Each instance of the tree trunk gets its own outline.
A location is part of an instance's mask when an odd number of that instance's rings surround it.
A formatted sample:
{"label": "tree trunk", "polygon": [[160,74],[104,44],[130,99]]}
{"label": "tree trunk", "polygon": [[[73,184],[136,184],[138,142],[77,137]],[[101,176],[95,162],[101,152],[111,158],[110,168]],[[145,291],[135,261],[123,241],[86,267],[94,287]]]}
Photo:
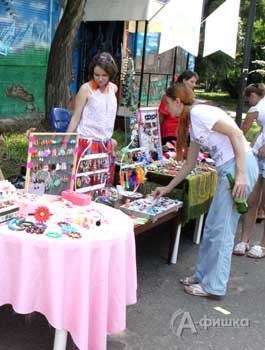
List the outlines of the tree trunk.
{"label": "tree trunk", "polygon": [[45,118],[47,123],[50,123],[50,111],[52,107],[66,107],[68,101],[70,96],[69,86],[72,79],[72,54],[73,46],[77,31],[83,18],[84,8],[87,0],[68,0],[66,7],[53,39],[49,56],[46,78],[45,95]]}

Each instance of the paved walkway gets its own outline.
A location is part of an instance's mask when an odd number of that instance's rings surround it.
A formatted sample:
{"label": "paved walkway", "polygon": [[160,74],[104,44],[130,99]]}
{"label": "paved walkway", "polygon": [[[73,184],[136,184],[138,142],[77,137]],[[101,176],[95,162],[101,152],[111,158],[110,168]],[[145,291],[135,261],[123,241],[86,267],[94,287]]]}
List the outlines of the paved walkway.
{"label": "paved walkway", "polygon": [[[192,235],[185,235],[181,238],[179,259],[177,265],[165,265],[162,258],[166,253],[165,238],[162,231],[137,238],[139,288],[137,305],[128,307],[128,329],[122,334],[110,337],[108,350],[191,350],[195,349],[208,350],[252,349],[259,350],[265,350],[265,304],[264,300],[265,290],[265,259],[257,260],[245,257],[237,257],[233,256],[232,269],[228,293],[224,299],[217,301],[190,296],[183,292],[183,286],[178,283],[178,278],[192,274],[197,255],[198,247],[191,242]],[[174,318],[174,313],[180,310],[186,312],[185,316],[190,315],[196,327],[196,332],[187,318],[182,320],[190,328],[183,331],[182,338],[177,335],[183,314]],[[254,241],[258,241],[264,224],[257,224]],[[206,330],[206,326],[215,322],[219,324],[234,325],[234,327],[210,327]],[[216,305],[232,313],[227,316],[215,310]],[[235,328],[241,321],[249,327]]]}

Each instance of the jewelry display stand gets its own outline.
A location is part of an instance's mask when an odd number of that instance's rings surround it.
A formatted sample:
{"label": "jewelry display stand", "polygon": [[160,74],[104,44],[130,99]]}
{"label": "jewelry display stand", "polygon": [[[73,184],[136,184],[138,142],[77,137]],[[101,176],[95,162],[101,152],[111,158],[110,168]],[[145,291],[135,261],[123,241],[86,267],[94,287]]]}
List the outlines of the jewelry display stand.
{"label": "jewelry display stand", "polygon": [[39,195],[47,194],[54,195],[60,195],[64,190],[73,189],[75,169],[78,147],[79,135],[76,133],[31,133],[29,137],[29,144],[25,188],[26,192],[33,193]]}
{"label": "jewelry display stand", "polygon": [[120,178],[120,183],[123,188],[127,190],[133,189],[131,190],[136,190],[139,184],[144,182],[144,177],[146,170],[147,159],[146,152],[146,148],[142,147],[132,148],[126,147],[122,149],[123,156],[120,162],[115,162],[120,168],[119,172]]}
{"label": "jewelry display stand", "polygon": [[139,132],[139,142],[140,146],[146,148],[151,158],[158,158],[153,160],[159,160],[163,159],[163,155],[162,148],[160,130],[160,125],[158,115],[158,109],[155,107],[142,107],[137,110],[138,114]]}
{"label": "jewelry display stand", "polygon": [[85,150],[79,160],[75,177],[75,181],[74,185],[75,191],[84,193],[89,192],[93,192],[98,190],[102,190],[106,185],[107,180],[109,175],[109,156],[107,153],[85,154],[86,150]]}

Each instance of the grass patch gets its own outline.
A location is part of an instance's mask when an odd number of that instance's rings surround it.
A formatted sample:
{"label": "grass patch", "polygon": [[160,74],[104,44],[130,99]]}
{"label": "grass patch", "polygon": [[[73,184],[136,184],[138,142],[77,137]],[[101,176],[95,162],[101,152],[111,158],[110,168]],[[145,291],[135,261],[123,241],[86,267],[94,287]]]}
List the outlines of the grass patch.
{"label": "grass patch", "polygon": [[[237,99],[232,99],[227,92],[208,92],[200,91],[200,90],[195,92],[196,97],[200,99],[212,101],[213,104],[219,107],[223,108],[227,110],[236,111],[237,107],[238,101]],[[246,113],[248,109],[249,108],[247,104],[244,104],[243,108],[243,112]]]}
{"label": "grass patch", "polygon": [[214,105],[221,107],[223,107],[229,110],[235,111],[237,106],[237,100],[230,97],[228,93],[222,92],[208,92],[196,91],[196,97],[200,98],[198,99],[203,99],[212,101]]}
{"label": "grass patch", "polygon": [[250,142],[254,139],[252,138],[262,129],[257,125],[258,124],[254,122],[249,130],[246,135],[247,140]]}
{"label": "grass patch", "polygon": [[4,134],[4,141],[0,147],[0,166],[6,179],[10,176],[20,174],[21,167],[25,165],[27,161],[28,147],[28,137],[24,134]]}
{"label": "grass patch", "polygon": [[26,162],[27,158],[28,144],[28,138],[26,135],[22,134],[10,134],[8,135],[4,135],[3,151],[4,151],[6,157],[10,159],[15,159],[20,160],[24,162]]}
{"label": "grass patch", "polygon": [[112,138],[116,140],[118,144],[117,148],[119,149],[123,147],[125,142],[125,132],[123,131],[115,130],[113,133]]}

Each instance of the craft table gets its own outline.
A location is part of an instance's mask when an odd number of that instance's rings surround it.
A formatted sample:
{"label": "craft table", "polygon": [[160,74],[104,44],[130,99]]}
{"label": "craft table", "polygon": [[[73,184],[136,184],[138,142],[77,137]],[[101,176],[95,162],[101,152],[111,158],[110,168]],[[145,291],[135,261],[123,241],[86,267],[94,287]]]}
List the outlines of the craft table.
{"label": "craft table", "polygon": [[66,346],[67,331],[69,331],[75,343],[80,350],[106,350],[107,335],[119,332],[126,328],[126,305],[135,303],[137,282],[135,248],[135,239],[132,220],[126,215],[120,211],[97,203],[90,203],[109,220],[108,225],[103,225],[94,228],[80,239],[73,239],[66,237],[56,239],[41,235],[30,234],[23,231],[10,231],[5,224],[0,226],[0,279],[1,283],[0,294],[0,305],[11,304],[16,312],[26,314],[36,311],[45,315],[48,321],[56,330],[54,345],[54,350],[64,350]]}
{"label": "craft table", "polygon": [[[183,225],[192,219],[196,219],[201,215],[206,213],[208,211],[212,198],[214,194],[217,182],[217,174],[215,170],[211,170],[207,171],[199,172],[194,175],[188,175],[169,195],[170,198],[175,198],[183,202],[183,207],[181,217],[181,221]],[[149,193],[158,186],[165,186],[173,179],[174,175],[163,174],[151,171],[146,174],[147,181],[145,190]]]}
{"label": "craft table", "polygon": [[[194,243],[199,244],[201,236],[204,217],[208,210],[215,191],[217,180],[217,174],[215,170],[211,170],[205,171],[192,176],[189,176],[180,183],[168,196],[171,198],[183,201],[183,207],[181,211],[181,216],[180,218],[181,224],[177,231],[178,232],[174,248],[174,252],[178,252],[178,242],[181,231],[181,226],[193,219],[196,219],[196,224],[193,239]],[[140,192],[147,194],[151,193],[157,186],[165,186],[172,180],[173,176],[171,175],[158,173],[153,171],[148,171],[146,175],[147,182],[139,188]],[[172,263],[176,263],[178,255],[174,254],[171,260]]]}

